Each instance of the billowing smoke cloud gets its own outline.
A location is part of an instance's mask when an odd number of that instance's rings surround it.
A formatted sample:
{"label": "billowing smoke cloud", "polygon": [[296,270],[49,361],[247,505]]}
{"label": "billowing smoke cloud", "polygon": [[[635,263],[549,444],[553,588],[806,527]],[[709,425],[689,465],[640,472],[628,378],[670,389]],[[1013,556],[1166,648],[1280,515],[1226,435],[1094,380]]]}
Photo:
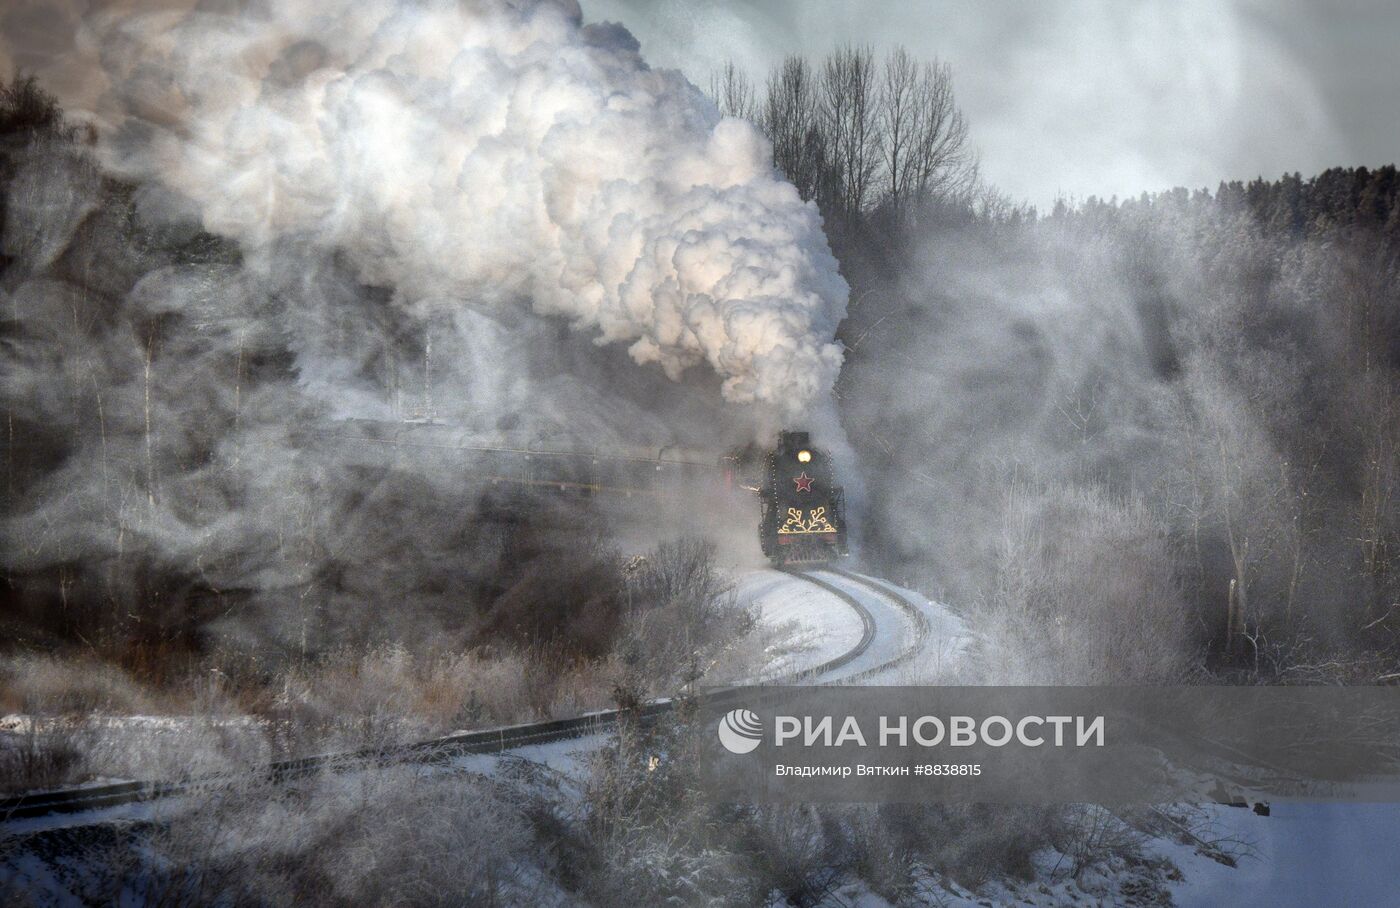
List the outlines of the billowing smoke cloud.
{"label": "billowing smoke cloud", "polygon": [[[431,417],[452,441],[551,448],[698,447],[712,455],[771,432],[782,415],[800,411],[814,430],[836,426],[828,393],[842,359],[832,338],[847,296],[814,209],[772,171],[763,139],[747,124],[724,119],[680,75],[648,69],[623,29],[580,26],[576,10],[554,5],[361,2],[173,3],[28,6],[0,13],[3,54],[33,64],[16,43],[51,49],[39,79],[59,93],[78,140],[45,135],[1,145],[0,402],[6,417],[2,563],[24,609],[62,613],[81,626],[83,608],[152,627],[192,621],[240,640],[274,639],[303,647],[358,634],[428,632],[439,614],[455,623],[512,555],[463,453],[430,445],[389,449],[344,443],[347,418]],[[640,544],[718,524],[752,545],[752,519],[741,507],[656,509]]]}
{"label": "billowing smoke cloud", "polygon": [[719,115],[678,73],[647,68],[631,35],[617,26],[580,26],[577,10],[554,4],[297,0],[270,4],[201,5],[188,13],[98,13],[85,20],[111,87],[100,106],[109,160],[140,179],[160,178],[196,201],[208,230],[237,239],[255,262],[291,236],[346,254],[362,281],[395,289],[394,305],[422,312],[529,304],[539,313],[563,317],[601,343],[625,342],[637,363],[658,363],[672,379],[703,362],[722,377],[725,399],[799,408],[830,389],[842,359],[831,339],[844,311],[847,289],[828,250],[818,213],[772,170],[764,140],[750,125]]}

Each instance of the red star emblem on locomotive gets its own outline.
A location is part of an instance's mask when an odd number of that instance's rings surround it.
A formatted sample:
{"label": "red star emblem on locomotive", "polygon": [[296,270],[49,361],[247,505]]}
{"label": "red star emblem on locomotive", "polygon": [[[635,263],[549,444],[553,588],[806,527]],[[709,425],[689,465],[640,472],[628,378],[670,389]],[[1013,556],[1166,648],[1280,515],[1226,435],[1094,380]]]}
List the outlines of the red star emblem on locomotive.
{"label": "red star emblem on locomotive", "polygon": [[812,490],[812,485],[814,478],[807,475],[804,471],[801,475],[793,479],[796,485],[796,490],[801,491],[808,492]]}

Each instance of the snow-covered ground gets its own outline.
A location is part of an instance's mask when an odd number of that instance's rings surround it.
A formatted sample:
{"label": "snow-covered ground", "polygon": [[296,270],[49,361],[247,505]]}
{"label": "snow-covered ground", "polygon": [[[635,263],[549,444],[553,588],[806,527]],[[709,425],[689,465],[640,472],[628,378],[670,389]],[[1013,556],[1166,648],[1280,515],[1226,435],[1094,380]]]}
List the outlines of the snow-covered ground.
{"label": "snow-covered ground", "polygon": [[[1249,810],[1222,806],[1200,808],[1202,823],[1192,827],[1199,836],[1237,859],[1238,867],[1227,867],[1192,846],[1154,838],[1146,845],[1149,856],[1173,863],[1181,872],[1164,878],[1176,905],[1301,906],[1351,905],[1400,906],[1400,805],[1274,802],[1271,816],[1261,817]],[[925,618],[927,632],[915,657],[895,668],[860,678],[862,684],[957,683],[964,673],[973,636],[963,621],[946,607],[875,577],[861,577],[876,586],[875,591],[840,575],[822,571],[821,579],[848,592],[867,608],[876,622],[871,646],[850,663],[815,681],[840,683],[902,653],[916,634],[916,623],[889,593],[915,605]],[[846,653],[859,643],[864,629],[859,614],[840,598],[789,574],[764,569],[741,577],[736,595],[757,608],[771,639],[770,660],[757,680],[767,680],[802,671]],[[942,877],[928,875],[919,888],[930,903],[961,906],[1123,903],[1143,868],[1106,868],[1075,879],[1063,872],[1063,855],[1037,855],[1038,872],[1033,880],[992,882],[973,893]],[[548,770],[571,791],[585,776],[588,756],[605,743],[608,735],[597,734],[575,739],[529,746],[501,755],[467,755],[449,761],[454,769],[496,777],[514,765],[531,764]],[[180,811],[182,798],[167,801],[7,824],[6,834],[18,835],[120,817],[130,820],[157,819]],[[857,879],[833,893],[839,904],[871,907],[889,904]],[[135,725],[165,730],[166,721],[133,721]],[[1150,871],[1161,883],[1163,870]]]}
{"label": "snow-covered ground", "polygon": [[[814,571],[814,577],[841,589],[865,607],[873,618],[874,634],[868,648],[850,662],[820,679],[825,682],[841,683],[853,679],[897,658],[908,649],[917,636],[914,620],[892,598],[879,594],[860,584],[829,571]],[[840,606],[849,613],[854,613],[849,605],[843,602]],[[872,680],[860,679],[862,683],[879,683]]]}
{"label": "snow-covered ground", "polygon": [[821,579],[839,587],[865,605],[875,619],[877,636],[865,654],[840,670],[830,680],[840,680],[869,670],[900,655],[918,635],[915,620],[895,599],[917,607],[925,623],[926,632],[915,655],[899,664],[860,678],[859,683],[871,685],[965,683],[963,659],[973,638],[965,623],[945,605],[930,600],[919,593],[864,574],[854,574],[873,586],[875,590],[840,575],[829,572],[817,572]]}
{"label": "snow-covered ground", "polygon": [[502,760],[525,761],[543,766],[566,777],[579,778],[585,773],[588,755],[605,745],[610,737],[610,733],[597,733],[575,738],[532,745],[513,749],[506,754],[473,754],[456,757],[451,760],[451,765],[458,769],[490,775],[496,771]]}
{"label": "snow-covered ground", "polygon": [[[1297,802],[1275,802],[1269,817],[1258,816],[1250,810],[1217,805],[1202,808],[1209,823],[1198,832],[1237,857],[1238,867],[1229,867],[1187,845],[1159,839],[1149,843],[1150,852],[1172,861],[1181,871],[1181,879],[1169,884],[1175,903],[1182,906],[1400,906],[1400,805]],[[862,631],[857,615],[837,598],[794,577],[774,571],[759,571],[745,577],[739,589],[762,608],[763,620],[775,625],[792,623],[791,643],[811,647],[798,654],[785,654],[773,662],[766,675],[770,676],[826,661],[855,645]],[[860,575],[862,579],[920,606],[929,628],[918,655],[899,666],[859,679],[864,684],[956,683],[973,636],[963,620],[945,606],[876,577]],[[821,680],[840,681],[896,656],[914,632],[909,616],[888,599],[835,573],[820,572],[821,579],[847,591],[869,609],[876,622],[876,636],[866,653]],[[1086,898],[1086,889],[1048,874],[1035,884],[1002,891],[967,892],[943,880],[929,894],[940,904],[964,906],[996,904],[1069,904]],[[872,906],[888,904],[863,886],[855,885],[838,894],[846,903]],[[1111,880],[1088,888],[1112,891]]]}
{"label": "snow-covered ground", "polygon": [[1400,906],[1400,804],[1273,802],[1270,817],[1257,816],[1250,810],[1219,805],[1207,808],[1211,828],[1202,837],[1221,840],[1240,854],[1237,867],[1228,867],[1184,845],[1157,840],[1151,846],[1181,868],[1183,879],[1172,887],[1174,899],[1181,906],[1352,906]]}
{"label": "snow-covered ground", "polygon": [[862,637],[863,625],[859,615],[838,597],[792,575],[774,570],[758,570],[741,576],[736,583],[735,593],[740,602],[752,605],[775,639],[769,650],[770,660],[756,680],[763,681],[791,675],[821,664],[845,653],[856,647]]}
{"label": "snow-covered ground", "polygon": [[[816,577],[845,591],[868,609],[874,621],[875,634],[868,648],[853,660],[816,680],[837,683],[858,678],[861,684],[879,684],[957,682],[959,662],[972,638],[963,621],[948,608],[917,593],[876,578],[857,574],[876,589],[829,571],[815,571]],[[757,680],[766,681],[786,676],[823,663],[850,651],[859,643],[864,628],[860,616],[850,605],[831,593],[796,576],[773,570],[760,570],[743,575],[735,586],[738,599],[755,607],[774,641],[770,648],[770,659]],[[902,654],[916,637],[915,622],[897,599],[916,605],[929,628],[916,656],[895,667],[872,674],[865,674]]]}

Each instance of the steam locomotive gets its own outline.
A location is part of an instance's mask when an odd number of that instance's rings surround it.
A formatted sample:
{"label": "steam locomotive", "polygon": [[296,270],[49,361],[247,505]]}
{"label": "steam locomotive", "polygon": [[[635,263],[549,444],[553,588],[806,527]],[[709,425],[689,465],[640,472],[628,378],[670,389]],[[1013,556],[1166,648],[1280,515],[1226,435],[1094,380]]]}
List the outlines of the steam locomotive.
{"label": "steam locomotive", "polygon": [[835,475],[828,451],[812,447],[807,431],[784,431],[779,434],[777,447],[767,452],[762,465],[761,485],[757,489],[761,497],[762,509],[759,531],[763,553],[775,564],[823,563],[847,554],[847,527],[845,519],[843,489],[835,484]]}

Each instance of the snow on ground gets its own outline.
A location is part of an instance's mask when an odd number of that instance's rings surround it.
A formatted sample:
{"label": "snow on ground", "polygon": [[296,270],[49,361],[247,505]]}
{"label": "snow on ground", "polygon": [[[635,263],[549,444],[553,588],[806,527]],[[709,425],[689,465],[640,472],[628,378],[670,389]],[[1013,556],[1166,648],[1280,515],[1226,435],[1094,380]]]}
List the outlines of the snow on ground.
{"label": "snow on ground", "polygon": [[[1182,879],[1169,885],[1175,903],[1182,906],[1306,906],[1351,905],[1400,906],[1400,804],[1370,804],[1275,802],[1268,818],[1248,810],[1219,805],[1206,806],[1214,830],[1202,837],[1238,854],[1239,867],[1230,868],[1188,846],[1156,838],[1147,846],[1153,854],[1169,859],[1181,869]],[[795,630],[791,642],[808,647],[800,653],[782,652],[765,674],[769,677],[831,659],[857,644],[862,626],[850,607],[795,577],[773,570],[747,575],[739,589],[763,609],[764,620],[773,625],[791,622]],[[857,575],[887,592],[902,596],[920,608],[930,628],[919,655],[901,666],[860,679],[865,684],[956,683],[975,637],[964,621],[946,606],[876,577]],[[1054,905],[1115,898],[1114,879],[1080,887],[1085,881],[1056,881],[1057,874],[1048,873],[1033,882],[1004,889],[997,883],[974,894],[941,879],[924,893],[941,905],[1019,904]],[[871,611],[878,630],[868,651],[824,680],[842,680],[898,654],[913,631],[911,619],[891,601],[839,575],[821,571],[820,578],[847,591]],[[840,894],[844,903],[871,906],[889,904],[857,882]]]}
{"label": "snow on ground", "polygon": [[1151,846],[1178,866],[1184,878],[1173,886],[1173,898],[1183,908],[1214,906],[1400,906],[1400,804],[1377,804],[1274,801],[1268,818],[1244,809],[1215,804],[1207,808],[1211,831],[1197,833],[1206,841],[1222,840],[1224,847],[1243,852],[1235,869],[1195,853],[1193,847],[1155,839]]}
{"label": "snow on ground", "polygon": [[[247,716],[200,716],[178,715],[110,715],[99,713],[91,713],[82,717],[82,725],[91,727],[170,730],[182,733],[201,728],[241,728],[258,727],[263,724],[263,720]],[[67,718],[47,716],[33,716],[17,713],[0,716],[0,733],[27,734],[37,731],[45,731],[71,722]]]}
{"label": "snow on ground", "polygon": [[766,681],[793,674],[835,658],[852,649],[859,643],[863,630],[861,619],[849,605],[830,593],[791,575],[774,570],[759,570],[744,575],[737,580],[735,592],[738,600],[757,608],[762,622],[782,634],[769,651],[770,659],[757,680]]}
{"label": "snow on ground", "polygon": [[243,716],[176,715],[114,715],[95,713],[79,717],[11,714],[0,717],[0,756],[21,758],[39,741],[58,752],[65,748],[82,753],[85,767],[94,776],[88,785],[130,779],[162,779],[185,773],[197,776],[212,775],[266,763],[273,758],[266,721],[259,718]]}
{"label": "snow on ground", "polygon": [[[965,683],[966,679],[962,677],[963,661],[973,637],[963,620],[943,604],[934,602],[916,591],[897,586],[880,578],[852,572],[856,576],[888,594],[915,606],[927,622],[927,632],[916,656],[898,665],[861,679],[863,684],[900,684]],[[892,600],[838,574],[820,571],[821,579],[840,587],[867,607],[875,618],[877,627],[876,640],[865,655],[837,673],[837,679],[862,671],[900,654],[916,633],[914,622],[905,609]]]}
{"label": "snow on ground", "polygon": [[[873,591],[838,574],[826,571],[813,571],[815,577],[842,590],[859,602],[868,610],[874,622],[875,632],[868,648],[849,663],[822,677],[821,681],[840,682],[852,678],[898,657],[907,650],[916,636],[915,625],[909,614],[892,599]],[[840,607],[855,619],[853,611],[847,603],[839,602]],[[862,683],[880,683],[872,678],[862,679]]]}
{"label": "snow on ground", "polygon": [[899,586],[881,578],[852,571],[856,576],[893,594],[901,596],[918,606],[928,623],[928,641],[945,643],[955,651],[960,650],[971,642],[973,635],[963,619],[945,604],[932,601],[917,591]]}
{"label": "snow on ground", "polygon": [[[448,763],[453,769],[486,775],[495,774],[504,761],[538,764],[566,778],[581,779],[586,772],[588,756],[608,742],[610,733],[600,732],[575,738],[520,747],[502,754],[467,754],[452,758]],[[16,820],[0,820],[0,838],[7,836],[25,836],[41,832],[72,827],[82,827],[100,823],[156,821],[182,813],[188,800],[180,795],[159,800]],[[354,770],[354,772],[376,772],[374,768]],[[434,771],[431,766],[425,766],[423,771]]]}
{"label": "snow on ground", "polygon": [[611,732],[599,732],[579,737],[516,748],[501,754],[470,754],[452,758],[451,765],[456,769],[488,775],[495,773],[503,760],[522,761],[541,765],[563,776],[580,780],[586,772],[589,755],[606,745],[611,737]]}
{"label": "snow on ground", "polygon": [[[866,575],[856,575],[878,587],[877,591],[841,575],[826,571],[814,571],[821,580],[843,589],[868,609],[875,622],[875,636],[866,652],[819,680],[837,682],[850,679],[900,655],[915,636],[914,620],[893,597],[900,597],[920,608],[929,629],[918,656],[901,666],[859,679],[866,684],[927,683],[955,681],[972,635],[963,621],[944,604],[932,602],[921,594]],[[850,651],[859,643],[863,630],[861,618],[847,602],[799,577],[774,570],[758,570],[742,576],[735,586],[739,601],[755,606],[776,642],[769,647],[770,660],[757,680],[768,681],[816,666]]]}
{"label": "snow on ground", "polygon": [[[1195,830],[1206,840],[1237,856],[1239,867],[1230,868],[1184,844],[1157,838],[1146,844],[1150,854],[1180,867],[1181,878],[1169,884],[1174,903],[1184,906],[1400,905],[1400,804],[1274,802],[1269,818],[1219,804],[1202,808],[1209,825]],[[770,569],[744,575],[737,584],[738,598],[755,606],[775,638],[761,681],[801,671],[848,652],[861,640],[862,621],[845,601],[796,577]],[[1042,868],[1034,880],[992,882],[974,893],[932,874],[921,881],[919,896],[932,903],[959,906],[1121,903],[1135,875],[1123,867],[1099,880],[1069,880],[1057,868]],[[974,637],[962,620],[945,606],[875,577],[859,576],[891,594],[902,596],[919,608],[929,625],[919,655],[900,667],[861,679],[861,683],[957,683]],[[534,745],[502,755],[464,755],[449,761],[454,769],[496,776],[509,764],[538,764],[572,786],[585,775],[587,756],[607,741],[606,733]],[[838,575],[823,571],[821,579],[843,588],[869,609],[877,624],[870,649],[823,680],[842,680],[901,653],[912,635],[914,622],[894,601]],[[152,820],[181,810],[181,798],[168,801],[7,823],[5,831],[10,836],[113,819]],[[856,879],[834,892],[838,903],[872,908],[889,904]],[[184,724],[162,718],[129,717],[129,725],[154,731]],[[15,734],[23,717],[4,717],[0,729]]]}
{"label": "snow on ground", "polygon": [[153,801],[141,802],[109,808],[103,808],[19,819],[4,819],[0,824],[0,845],[9,837],[19,838],[42,832],[73,827],[82,827],[105,823],[135,823],[153,821],[180,811],[184,805],[183,799],[176,797]]}

